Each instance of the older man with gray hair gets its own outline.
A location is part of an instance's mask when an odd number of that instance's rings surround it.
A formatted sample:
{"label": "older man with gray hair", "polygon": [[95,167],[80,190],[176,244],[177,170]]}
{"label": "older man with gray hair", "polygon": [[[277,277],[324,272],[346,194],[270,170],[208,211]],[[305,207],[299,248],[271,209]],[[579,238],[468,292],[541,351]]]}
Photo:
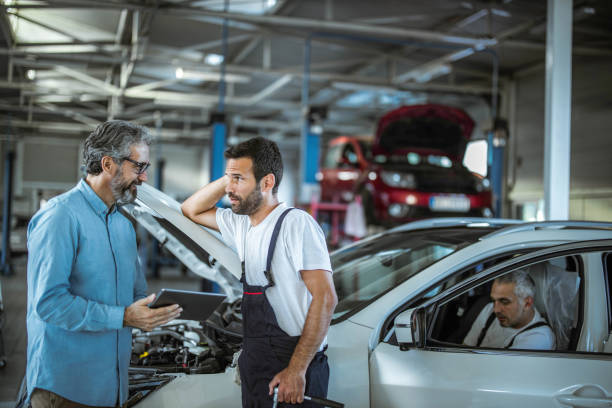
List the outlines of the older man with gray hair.
{"label": "older man with gray hair", "polygon": [[526,271],[520,269],[511,273],[501,276],[494,280],[490,294],[492,302],[486,305],[476,319],[464,340],[465,345],[480,347],[516,349],[543,350],[551,350],[555,348],[555,337],[551,329],[534,305],[535,291],[535,284]]}
{"label": "older man with gray hair", "polygon": [[133,201],[136,196],[136,186],[147,180],[146,170],[149,166],[149,147],[151,139],[146,129],[123,121],[110,121],[101,124],[88,136],[84,148],[84,165],[87,175],[71,190],[52,199],[33,216],[28,228],[28,268],[27,325],[28,337],[27,360],[27,388],[32,407],[86,407],[91,406],[114,407],[125,404],[128,393],[128,369],[131,352],[131,327],[150,330],[179,316],[181,310],[178,305],[149,310],[148,305],[155,295],[147,296],[144,275],[139,268],[135,232],[130,221],[118,211],[118,206]]}

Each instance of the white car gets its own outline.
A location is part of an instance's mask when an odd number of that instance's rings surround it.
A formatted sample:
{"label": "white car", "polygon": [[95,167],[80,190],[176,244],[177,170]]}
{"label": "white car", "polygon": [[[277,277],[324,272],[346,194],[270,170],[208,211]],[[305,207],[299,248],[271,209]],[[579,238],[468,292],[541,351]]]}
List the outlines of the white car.
{"label": "white car", "polygon": [[[334,252],[331,257],[339,300],[328,335],[330,371],[329,398],[343,403],[348,407],[595,407],[612,406],[611,286],[612,282],[612,223],[570,222],[521,223],[511,220],[471,219],[438,219],[414,222],[371,237]],[[191,365],[212,342],[217,351],[214,359],[229,362],[232,356],[219,357],[220,349],[235,351],[239,346],[239,317],[236,312],[240,299],[240,265],[235,252],[222,242],[219,235],[193,223],[181,215],[178,203],[148,185],[141,185],[136,204],[126,207],[126,212],[154,235],[193,272],[217,282],[229,297],[225,308],[216,318],[205,322],[172,322],[172,341],[182,342],[183,348],[165,347],[184,354],[181,373],[169,374],[136,406],[143,407],[240,407],[240,388],[234,381],[235,365],[216,366],[218,374],[197,374],[207,371]],[[488,300],[492,279],[518,268],[526,269],[537,284],[536,307],[547,319],[557,338],[557,349],[549,351],[477,348],[462,345],[463,338],[480,310]],[[147,369],[142,348],[136,354],[134,373]],[[165,346],[158,344],[155,349],[161,353]],[[134,339],[146,338],[135,332]],[[166,327],[159,336],[171,330]]]}

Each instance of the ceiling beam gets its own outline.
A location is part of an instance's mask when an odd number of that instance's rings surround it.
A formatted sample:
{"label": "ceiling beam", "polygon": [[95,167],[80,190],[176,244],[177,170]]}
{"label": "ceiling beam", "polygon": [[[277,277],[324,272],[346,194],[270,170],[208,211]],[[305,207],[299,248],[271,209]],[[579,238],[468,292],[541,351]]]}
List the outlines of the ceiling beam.
{"label": "ceiling beam", "polygon": [[392,27],[384,27],[367,24],[332,21],[270,15],[252,15],[237,13],[227,13],[192,7],[175,7],[168,4],[161,9],[166,13],[174,15],[183,16],[196,14],[257,24],[276,27],[280,26],[312,30],[316,32],[331,32],[358,35],[369,35],[377,37],[408,39],[414,39],[459,45],[484,46],[489,46],[495,43],[493,39],[454,35],[441,32],[415,29],[407,29]]}
{"label": "ceiling beam", "polygon": [[71,118],[78,122],[94,127],[98,125],[101,121],[94,119],[79,112],[75,112],[74,110],[63,107],[58,106],[50,103],[39,103],[38,105],[44,109],[51,112],[60,114],[67,117]]}
{"label": "ceiling beam", "polygon": [[251,97],[250,98],[250,104],[254,105],[267,98],[272,95],[283,87],[287,84],[292,80],[293,76],[288,74],[281,77]]}
{"label": "ceiling beam", "polygon": [[126,59],[119,56],[105,56],[86,54],[47,54],[33,53],[27,49],[12,49],[0,48],[0,54],[12,56],[23,56],[23,59],[13,58],[14,62],[18,65],[20,60],[23,66],[32,66],[43,61],[47,61],[44,65],[48,66],[68,62],[101,63],[121,63]]}
{"label": "ceiling beam", "polygon": [[31,23],[39,26],[64,36],[72,40],[77,43],[81,43],[82,41],[81,39],[59,28],[53,26],[25,16],[16,12],[7,12],[7,14],[12,15],[20,19],[22,19]]}
{"label": "ceiling beam", "polygon": [[[35,121],[29,121],[17,119],[11,119],[11,126],[18,128],[35,129],[41,132],[56,132],[65,136],[70,136],[67,134],[81,134],[91,132],[97,124],[88,125],[79,123],[69,122]],[[210,129],[207,127],[202,129],[189,129],[188,131],[175,129],[162,128],[160,133],[157,133],[162,139],[175,140],[179,138],[205,140],[210,137]]]}
{"label": "ceiling beam", "polygon": [[98,87],[102,90],[106,91],[110,95],[114,95],[116,96],[120,94],[120,90],[116,87],[101,80],[84,73],[68,67],[60,65],[56,65],[58,66],[53,67],[53,70],[66,75],[73,78],[86,84],[91,85]]}

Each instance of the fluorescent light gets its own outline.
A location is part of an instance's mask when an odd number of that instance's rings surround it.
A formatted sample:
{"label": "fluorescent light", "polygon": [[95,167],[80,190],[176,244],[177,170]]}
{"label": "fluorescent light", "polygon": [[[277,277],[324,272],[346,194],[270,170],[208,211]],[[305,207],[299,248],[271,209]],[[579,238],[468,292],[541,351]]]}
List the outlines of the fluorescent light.
{"label": "fluorescent light", "polygon": [[204,59],[204,62],[209,65],[217,66],[221,64],[222,63],[224,59],[223,55],[217,54],[207,54]]}
{"label": "fluorescent light", "polygon": [[[200,71],[188,70],[178,67],[175,73],[177,79],[195,80],[212,81],[217,82],[221,80],[221,74],[218,72],[212,72]],[[232,83],[246,83],[250,82],[251,77],[237,74],[228,74],[226,73],[224,78],[225,82]]]}
{"label": "fluorescent light", "polygon": [[30,80],[34,80],[36,77],[36,71],[32,69],[28,69],[26,72],[26,77]]}

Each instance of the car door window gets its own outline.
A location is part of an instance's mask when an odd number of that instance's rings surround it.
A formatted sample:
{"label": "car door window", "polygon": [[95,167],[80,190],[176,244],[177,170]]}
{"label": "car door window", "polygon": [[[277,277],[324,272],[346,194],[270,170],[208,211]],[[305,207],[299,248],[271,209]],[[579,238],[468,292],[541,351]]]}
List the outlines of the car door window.
{"label": "car door window", "polygon": [[[489,280],[443,303],[436,309],[430,337],[433,342],[491,348],[518,348],[568,350],[575,347],[577,341],[579,308],[579,290],[582,282],[577,266],[577,258],[563,256],[536,263],[527,267],[512,270],[494,280]],[[546,325],[536,325],[541,321]]]}
{"label": "car door window", "polygon": [[612,308],[610,278],[610,257],[595,248],[591,249],[582,248],[577,251],[559,251],[555,254],[542,250],[548,255],[540,255],[538,250],[533,255],[515,256],[509,255],[498,260],[488,261],[495,266],[474,265],[470,268],[456,273],[444,281],[434,285],[389,315],[381,327],[380,340],[397,346],[392,322],[398,314],[410,308],[422,307],[427,313],[426,347],[467,349],[488,348],[505,348],[509,341],[499,347],[488,347],[463,344],[472,326],[488,304],[488,316],[482,318],[486,321],[491,314],[491,290],[495,278],[520,269],[527,271],[535,286],[534,306],[555,335],[555,352],[587,352],[612,354],[611,318]]}
{"label": "car door window", "polygon": [[352,144],[348,143],[344,147],[341,158],[341,167],[355,167],[358,163],[358,157]]}
{"label": "car door window", "polygon": [[332,146],[328,149],[324,159],[323,168],[332,169],[338,167],[338,164],[342,151],[344,144],[337,144]]}
{"label": "car door window", "polygon": [[[425,303],[441,293],[442,293],[465,281],[484,270],[500,263],[521,255],[523,252],[512,252],[514,253],[502,254],[470,266],[456,273],[439,283],[431,287],[422,295],[404,306],[389,317],[383,326],[385,329],[381,331],[381,339],[391,344],[397,345],[397,341],[393,328],[393,317],[400,312],[409,308],[417,307]],[[448,313],[456,315],[456,319],[450,318],[446,319],[442,318],[437,319],[437,324],[442,324],[439,322],[445,322],[447,331],[453,330],[455,333],[454,337],[460,337],[465,336],[470,327],[462,327],[460,322],[473,321],[479,309],[478,305],[473,305],[478,299],[483,306],[486,302],[487,296],[483,304],[481,298],[485,295],[486,288],[481,287],[468,291],[468,295],[455,305],[456,309],[451,312],[451,308],[446,309],[441,313]],[[454,329],[449,326],[455,325]]]}

